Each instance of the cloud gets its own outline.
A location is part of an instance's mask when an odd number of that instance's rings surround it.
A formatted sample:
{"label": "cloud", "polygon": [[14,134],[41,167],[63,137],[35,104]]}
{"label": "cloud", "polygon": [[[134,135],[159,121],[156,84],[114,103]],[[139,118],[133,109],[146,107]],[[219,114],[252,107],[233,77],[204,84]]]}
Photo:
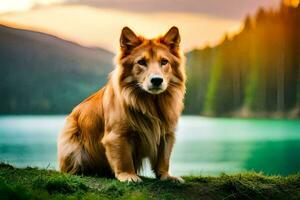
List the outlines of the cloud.
{"label": "cloud", "polygon": [[34,8],[46,6],[54,4],[57,4],[67,2],[67,0],[21,0],[17,1],[11,0],[0,0],[0,14],[3,13],[9,13],[13,12],[26,11]]}
{"label": "cloud", "polygon": [[54,4],[68,4],[87,5],[92,7],[117,9],[126,11],[139,12],[137,13],[148,12],[183,12],[199,14],[205,14],[223,18],[234,19],[240,19],[244,18],[248,14],[252,14],[260,7],[274,7],[278,6],[281,0],[211,0],[24,0],[20,1],[6,0],[0,0],[0,13],[20,11],[23,11],[31,9],[38,8]]}
{"label": "cloud", "polygon": [[139,12],[164,12],[168,11],[173,12],[184,12],[199,13],[217,16],[217,17],[237,19],[242,19],[245,15],[254,13],[260,6],[267,7],[274,7],[278,6],[281,0],[222,0],[159,0],[66,0],[66,3],[71,4],[80,4],[98,7],[105,8],[113,8],[130,11]]}

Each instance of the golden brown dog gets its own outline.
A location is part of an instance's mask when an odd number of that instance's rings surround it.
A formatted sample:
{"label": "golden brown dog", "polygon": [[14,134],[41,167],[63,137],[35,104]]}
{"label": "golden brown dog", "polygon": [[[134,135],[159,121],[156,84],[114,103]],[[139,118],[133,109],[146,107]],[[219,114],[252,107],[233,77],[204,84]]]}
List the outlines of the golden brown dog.
{"label": "golden brown dog", "polygon": [[162,180],[184,181],[179,177],[174,177],[169,174],[169,164],[170,156],[175,139],[175,128],[183,107],[183,101],[185,90],[185,80],[184,57],[179,48],[180,40],[179,32],[177,27],[173,27],[163,36],[153,39],[148,39],[138,36],[126,26],[122,31],[120,39],[121,50],[117,58],[117,66],[110,76],[108,83],[101,89],[78,105],[67,118],[65,126],[58,139],[58,151],[59,167],[62,172],[105,175],[114,175],[119,181],[142,181],[137,174],[141,168],[143,159],[148,158],[156,177]]}

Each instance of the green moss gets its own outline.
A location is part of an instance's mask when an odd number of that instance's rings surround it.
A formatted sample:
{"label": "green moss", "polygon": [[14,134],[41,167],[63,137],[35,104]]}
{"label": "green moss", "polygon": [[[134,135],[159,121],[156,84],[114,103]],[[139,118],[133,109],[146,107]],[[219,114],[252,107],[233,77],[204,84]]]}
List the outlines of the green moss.
{"label": "green moss", "polygon": [[33,187],[46,190],[50,193],[55,193],[53,192],[62,193],[73,193],[77,191],[85,191],[89,188],[79,180],[74,178],[63,175],[59,175],[56,177],[45,178],[42,176],[40,176],[34,179],[33,180]]}
{"label": "green moss", "polygon": [[30,199],[32,198],[32,194],[29,192],[25,190],[27,189],[19,184],[15,184],[9,185],[6,183],[5,183],[3,179],[0,179],[0,199],[3,200],[15,199],[16,200],[23,200]]}
{"label": "green moss", "polygon": [[35,199],[40,200],[54,199],[73,200],[82,199],[86,200],[111,199],[118,199],[122,200],[127,199],[137,200],[156,199],[168,199],[172,200],[179,199],[257,199],[300,199],[300,174],[292,175],[287,177],[277,176],[266,176],[260,173],[251,172],[233,175],[222,174],[217,177],[206,177],[202,176],[192,177],[184,177],[186,183],[182,184],[165,181],[160,181],[153,179],[143,177],[143,182],[138,184],[130,183],[121,183],[114,179],[109,179],[94,177],[83,177],[60,173],[56,171],[33,168],[18,169],[6,164],[0,164],[0,200],[13,199]]}

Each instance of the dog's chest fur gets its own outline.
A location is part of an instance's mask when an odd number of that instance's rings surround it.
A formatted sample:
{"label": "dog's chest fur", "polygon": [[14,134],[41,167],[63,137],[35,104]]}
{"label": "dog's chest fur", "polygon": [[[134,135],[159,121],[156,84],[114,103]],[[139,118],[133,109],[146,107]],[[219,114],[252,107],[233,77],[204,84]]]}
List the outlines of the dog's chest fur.
{"label": "dog's chest fur", "polygon": [[128,120],[128,124],[134,135],[132,136],[138,141],[140,148],[144,154],[149,154],[147,156],[155,156],[160,143],[164,141],[166,134],[174,134],[176,124],[180,113],[175,112],[174,108],[178,107],[182,100],[178,99],[176,100],[170,97],[167,101],[169,102],[167,106],[165,105],[161,105],[162,102],[157,99],[151,102],[147,101],[142,101],[135,105],[135,107],[128,106],[125,111]]}

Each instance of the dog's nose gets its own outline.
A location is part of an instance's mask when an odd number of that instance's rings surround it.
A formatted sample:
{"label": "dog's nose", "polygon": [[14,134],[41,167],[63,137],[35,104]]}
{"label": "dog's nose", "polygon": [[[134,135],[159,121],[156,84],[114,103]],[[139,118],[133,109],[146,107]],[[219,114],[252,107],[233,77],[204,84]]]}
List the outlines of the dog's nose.
{"label": "dog's nose", "polygon": [[153,86],[157,87],[161,85],[163,81],[163,78],[159,77],[153,77],[152,79],[151,77],[151,82]]}

